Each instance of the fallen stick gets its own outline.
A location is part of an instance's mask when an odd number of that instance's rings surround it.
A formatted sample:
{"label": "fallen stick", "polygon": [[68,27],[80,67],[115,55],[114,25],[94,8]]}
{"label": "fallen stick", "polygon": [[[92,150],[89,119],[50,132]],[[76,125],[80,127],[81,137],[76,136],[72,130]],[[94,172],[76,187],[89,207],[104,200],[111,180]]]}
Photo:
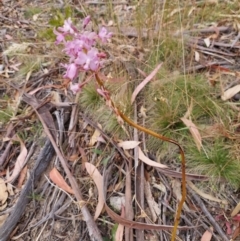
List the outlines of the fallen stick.
{"label": "fallen stick", "polygon": [[38,157],[34,167],[31,173],[30,177],[26,183],[15,206],[10,215],[1,227],[0,230],[0,241],[7,241],[10,235],[16,226],[25,210],[26,206],[27,206],[28,202],[32,200],[31,195],[32,192],[34,187],[38,181],[42,173],[45,171],[49,164],[55,154],[55,152],[52,145],[50,141],[48,140],[45,144],[39,156]]}
{"label": "fallen stick", "polygon": [[53,132],[54,128],[51,128],[52,132],[49,129],[50,124],[51,126],[51,121],[47,119],[47,112],[38,111],[37,107],[39,104],[35,97],[32,96],[28,94],[24,94],[23,96],[23,100],[27,103],[32,106],[38,117],[44,129],[45,134],[47,135],[52,145],[67,176],[71,185],[80,208],[88,229],[89,236],[91,241],[103,241],[101,234],[88,209],[84,200],[83,199],[81,191],[75,179],[71,173],[69,169],[66,161],[63,155],[57,145],[53,137],[54,137],[55,132]]}
{"label": "fallen stick", "polygon": [[208,219],[210,223],[211,223],[213,227],[219,234],[224,241],[228,241],[229,240],[228,238],[223,231],[216,221],[209,212],[201,199],[195,192],[190,189],[189,189],[192,195],[196,202],[199,206],[201,209],[201,210]]}

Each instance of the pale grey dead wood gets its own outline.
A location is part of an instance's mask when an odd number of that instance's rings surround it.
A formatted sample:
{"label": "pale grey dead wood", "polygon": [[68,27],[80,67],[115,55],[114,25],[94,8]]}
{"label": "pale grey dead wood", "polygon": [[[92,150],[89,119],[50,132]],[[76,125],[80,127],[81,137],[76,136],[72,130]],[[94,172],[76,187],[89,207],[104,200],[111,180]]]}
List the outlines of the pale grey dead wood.
{"label": "pale grey dead wood", "polygon": [[185,43],[188,45],[193,48],[195,48],[201,51],[198,52],[202,52],[201,50],[209,52],[211,52],[224,55],[231,57],[237,57],[237,54],[229,53],[218,50],[214,48],[209,48],[198,45],[197,45],[190,43]]}
{"label": "pale grey dead wood", "polygon": [[[189,219],[187,216],[187,213],[185,216],[182,212],[181,217],[186,223],[187,224],[190,226],[194,226],[194,225]],[[168,209],[172,212],[175,213],[176,211],[164,200],[165,201],[161,201],[162,205]],[[202,232],[201,234],[197,228],[193,231],[195,231],[199,234],[200,238],[202,236]],[[206,229],[210,228],[205,224],[204,223],[203,221],[202,224],[202,225],[206,225],[203,227]],[[216,235],[214,234],[213,235],[216,239]]]}
{"label": "pale grey dead wood", "polygon": [[237,37],[236,37],[231,46],[232,49],[239,40],[240,38],[240,33],[238,33]]}
{"label": "pale grey dead wood", "polygon": [[[57,201],[53,207],[51,211],[40,220],[36,223],[30,226],[29,228],[33,228],[39,226],[44,223],[50,219],[52,219],[52,223],[49,225],[52,227],[54,226],[55,218],[56,217],[57,217],[56,213],[58,212],[63,205],[63,203],[67,195],[63,192],[62,193],[60,197]],[[63,211],[69,206],[70,202],[69,201],[68,205],[64,205],[64,209]]]}
{"label": "pale grey dead wood", "polygon": [[[6,159],[9,154],[10,149],[11,149],[12,144],[12,140],[11,142],[10,140],[6,146],[6,143],[2,142],[1,147],[0,145],[0,150],[1,152],[3,148],[4,150],[0,157],[0,167],[3,166]],[[9,138],[13,136],[14,134],[14,127],[13,123],[10,123],[10,124],[7,128],[6,132],[5,137]]]}
{"label": "pale grey dead wood", "polygon": [[9,153],[12,146],[12,142],[10,141],[9,141],[5,149],[0,158],[0,166],[4,166],[3,165],[7,157],[8,155],[9,157]]}
{"label": "pale grey dead wood", "polygon": [[[51,123],[46,117],[49,112],[40,112],[41,110],[38,113],[37,106],[34,105],[37,101],[34,97],[27,94],[24,94],[24,101],[26,102],[33,107],[37,115],[43,126],[44,130],[44,131],[48,137],[57,155],[62,166],[68,178],[75,195],[79,203],[82,213],[84,217],[84,221],[86,222],[90,238],[90,240],[95,241],[101,241],[103,240],[99,230],[90,213],[86,205],[83,200],[82,194],[75,179],[70,171],[66,162],[66,160],[56,143],[54,138],[53,137],[55,133],[51,134],[49,127]],[[55,128],[51,128],[51,130],[55,130]]]}
{"label": "pale grey dead wood", "polygon": [[0,229],[0,241],[7,241],[10,235],[16,226],[18,222],[23,214],[25,210],[25,208],[29,201],[31,201],[31,194],[33,191],[35,185],[38,181],[41,175],[46,169],[53,157],[55,153],[55,152],[49,140],[48,140],[44,146],[39,156],[38,157],[34,167],[31,173],[30,177],[26,183],[14,208],[10,215]]}
{"label": "pale grey dead wood", "polygon": [[[144,210],[144,187],[143,189],[144,183],[144,165],[138,158],[139,154],[138,149],[138,145],[135,149],[134,147],[134,153],[135,173],[135,191],[137,203],[136,201],[135,206],[137,215],[140,215],[141,213],[141,209]],[[144,241],[144,230],[136,230],[136,236],[138,241]],[[137,105],[135,100],[134,105],[134,120],[136,124],[137,122],[138,116]],[[134,129],[134,141],[139,141],[138,132],[138,131],[135,127]],[[145,219],[141,218],[137,221],[142,222]],[[139,206],[140,204],[140,208]]]}
{"label": "pale grey dead wood", "polygon": [[209,212],[203,202],[198,196],[195,192],[190,189],[189,189],[193,197],[201,209],[204,214],[208,219],[211,224],[216,232],[218,232],[221,238],[225,241],[229,241],[228,237],[225,234],[222,229],[218,224],[211,214]]}
{"label": "pale grey dead wood", "polygon": [[[131,171],[133,167],[132,168],[132,163],[130,160],[128,164],[126,161],[126,172],[125,189],[125,214],[126,212],[125,218],[132,221],[134,216],[132,205],[131,199],[132,201],[131,184]],[[125,227],[125,240],[128,241],[133,241],[133,229],[128,227]]]}

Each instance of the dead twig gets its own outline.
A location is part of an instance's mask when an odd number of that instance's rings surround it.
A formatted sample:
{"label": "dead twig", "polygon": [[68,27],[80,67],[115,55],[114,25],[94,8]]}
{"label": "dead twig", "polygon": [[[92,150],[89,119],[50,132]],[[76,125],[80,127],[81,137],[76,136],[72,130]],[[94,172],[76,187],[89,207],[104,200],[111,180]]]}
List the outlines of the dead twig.
{"label": "dead twig", "polygon": [[[5,146],[5,149],[1,156],[0,157],[0,168],[2,168],[1,165],[2,167],[10,151],[12,144],[12,143],[10,140],[7,144],[7,146],[5,142],[2,142],[0,149],[0,152]],[[11,124],[10,122],[10,124],[7,129],[5,137],[10,138],[14,135],[15,131],[15,127],[12,122]]]}
{"label": "dead twig", "polygon": [[[187,224],[191,226],[194,226],[194,224],[188,219],[186,215],[181,214],[181,217],[186,223]],[[172,212],[175,212],[175,210],[169,205],[164,201],[161,201],[162,205],[168,209]],[[197,228],[196,230],[197,232],[200,236],[201,237],[202,235],[198,230]],[[206,228],[208,228],[206,224],[205,227]],[[216,237],[215,233],[214,236]]]}
{"label": "dead twig", "polygon": [[[133,221],[134,213],[133,215],[132,201],[131,184],[131,177],[132,163],[131,161],[127,162],[126,160],[126,178],[125,199],[125,205],[126,215],[126,219],[131,221],[132,219]],[[128,241],[133,241],[133,229],[129,227],[125,227],[125,240]]]}
{"label": "dead twig", "polygon": [[6,159],[9,154],[12,144],[12,143],[13,142],[9,141],[5,149],[0,158],[0,165],[1,167],[4,163]]}
{"label": "dead twig", "polygon": [[[77,183],[75,179],[72,175],[69,169],[65,159],[63,155],[59,149],[45,121],[42,116],[42,114],[38,112],[35,108],[32,103],[35,102],[36,104],[37,100],[33,98],[33,97],[26,94],[23,95],[24,100],[34,108],[38,117],[42,124],[45,132],[51,142],[54,149],[57,155],[66,174],[68,178],[75,195],[77,199],[83,215],[88,228],[89,234],[90,237],[92,241],[101,241],[103,240],[101,236],[100,232],[89,211],[82,197],[82,195]],[[47,124],[50,121],[48,120]]]}
{"label": "dead twig", "polygon": [[199,206],[204,214],[208,219],[211,224],[214,228],[219,234],[224,241],[228,241],[229,240],[228,238],[223,231],[216,221],[209,212],[208,210],[202,201],[195,192],[190,189],[189,189],[192,195],[196,202]]}
{"label": "dead twig", "polygon": [[0,232],[1,234],[0,241],[7,241],[10,235],[13,231],[25,210],[25,208],[31,199],[30,197],[33,190],[34,185],[36,184],[40,177],[47,167],[52,159],[55,153],[50,141],[47,141],[40,154],[38,157],[34,167],[29,178],[24,187],[13,210],[10,215],[2,226],[1,225]]}
{"label": "dead twig", "polygon": [[[31,224],[29,228],[37,227],[38,226],[42,224],[50,219],[54,219],[55,214],[59,214],[59,210],[62,209],[64,200],[66,197],[66,195],[63,191],[60,197],[55,204],[52,209],[51,212],[50,212],[40,220],[36,223],[32,225]],[[64,210],[69,206],[67,205],[66,207],[64,204]]]}
{"label": "dead twig", "polygon": [[[138,151],[138,147],[134,148],[134,153],[135,173],[135,186],[136,202],[135,206],[136,208],[136,212],[140,214],[138,215],[141,215],[141,209],[144,210],[144,187],[143,189],[144,183],[144,165],[138,158],[139,154]],[[144,241],[144,232],[140,230],[136,230],[136,232],[137,240],[142,241]],[[137,105],[135,101],[134,104],[134,120],[137,124]],[[139,141],[138,134],[138,130],[136,129],[134,129],[134,141]],[[143,222],[143,218],[140,218],[139,221],[142,222]],[[139,206],[140,204],[140,208]]]}

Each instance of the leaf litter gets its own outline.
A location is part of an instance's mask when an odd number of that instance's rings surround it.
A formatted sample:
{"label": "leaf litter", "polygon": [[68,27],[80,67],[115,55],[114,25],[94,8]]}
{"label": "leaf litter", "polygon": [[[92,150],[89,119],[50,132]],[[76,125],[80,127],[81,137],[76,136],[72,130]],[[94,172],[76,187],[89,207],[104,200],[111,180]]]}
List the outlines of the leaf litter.
{"label": "leaf litter", "polygon": [[50,171],[49,176],[50,178],[58,187],[71,194],[75,194],[74,193],[72,189],[66,182],[63,177],[55,167]]}
{"label": "leaf litter", "polygon": [[[13,30],[22,31],[24,36],[31,40],[31,35],[38,22],[44,21],[45,16],[37,13],[32,13],[32,18],[26,21],[24,15],[23,1],[17,4],[16,7],[17,11],[11,11],[12,7],[11,5],[15,6],[11,1],[5,1],[8,2],[4,7],[6,11],[2,11],[2,16],[8,33],[3,37],[11,42],[12,38],[8,36],[13,36],[14,42],[7,44],[9,46],[4,46],[5,53],[9,55],[4,57],[3,58],[3,62],[4,70],[0,72],[0,75],[9,81],[5,83],[1,82],[2,87],[3,86],[7,96],[14,97],[11,99],[16,99],[15,96],[11,95],[12,90],[16,91],[21,91],[26,90],[35,95],[39,101],[47,97],[50,89],[56,87],[56,91],[59,92],[62,98],[66,92],[66,87],[63,92],[64,86],[61,87],[61,73],[57,71],[45,77],[40,77],[42,72],[41,69],[28,71],[20,75],[19,76],[21,68],[24,63],[24,60],[15,58],[16,53],[19,54],[29,54],[30,49],[29,46],[32,47],[32,43],[22,43],[20,42],[15,45],[16,39]],[[231,22],[221,26],[201,28],[196,27],[194,30],[199,33],[198,39],[196,41],[196,34],[192,34],[191,30],[186,30],[186,45],[191,47],[199,54],[196,60],[196,63],[189,65],[191,66],[185,70],[188,72],[209,69],[212,76],[217,70],[221,73],[219,78],[227,73],[232,73],[228,77],[238,78],[238,71],[233,63],[236,58],[239,47],[236,36],[236,30]],[[111,182],[120,183],[120,184],[124,182],[125,174],[127,170],[125,164],[121,160],[125,154],[119,158],[119,153],[115,153],[109,152],[109,144],[100,144],[104,151],[101,153],[96,155],[96,157],[91,164],[86,160],[91,158],[88,144],[90,139],[90,135],[88,131],[80,132],[84,129],[80,119],[74,119],[75,123],[79,127],[75,136],[77,140],[72,149],[68,147],[61,150],[69,157],[73,157],[82,149],[81,154],[83,161],[74,158],[69,164],[72,168],[71,171],[78,176],[81,187],[83,182],[84,195],[87,198],[83,200],[90,202],[87,204],[93,216],[96,211],[101,218],[101,212],[106,214],[99,204],[99,194],[94,193],[90,200],[87,199],[89,183],[85,181],[94,176],[93,174],[87,174],[85,168],[79,168],[79,164],[87,164],[87,166],[92,165],[93,170],[98,165],[98,176],[100,177],[103,172],[103,167],[99,166],[100,160],[107,157],[103,155],[109,156],[107,166],[112,158],[116,163],[114,174],[110,174]],[[23,130],[20,134],[26,147],[23,147],[21,143],[19,144],[15,143],[9,147],[11,151],[5,152],[9,154],[3,160],[5,164],[4,168],[9,167],[11,175],[7,178],[13,181],[15,180],[21,184],[22,180],[17,180],[22,168],[25,165],[21,164],[20,166],[14,161],[19,160],[23,163],[26,156],[26,150],[29,150],[29,143],[34,140],[30,138],[33,133],[37,133],[37,130],[32,130],[34,125],[37,129],[37,119],[32,115],[25,119],[15,119],[13,132]],[[237,95],[239,91],[238,85],[228,87],[226,83],[222,82],[223,87],[223,91],[219,93],[219,97],[221,97],[223,101],[231,101],[238,98]],[[139,159],[146,163],[144,164],[164,169],[175,169],[175,167],[167,162],[159,163],[153,160],[139,148]],[[187,120],[187,124],[184,122],[191,132],[192,133],[192,137],[198,149],[201,149],[202,141],[201,137],[195,124],[188,119]],[[169,180],[165,176],[164,172],[159,172],[156,168],[153,172],[149,171],[151,175],[158,176],[157,183],[153,185],[162,185],[169,191],[173,189],[169,184]],[[148,188],[149,194],[152,195],[150,199],[156,203],[161,197],[164,201],[169,200],[170,196],[163,197],[169,193],[165,192],[159,191],[154,191],[152,184],[150,179]],[[141,229],[145,229],[144,234],[146,236],[150,235],[145,225],[128,222],[124,219],[123,207],[120,219],[112,213],[110,214],[115,217],[114,222],[126,223],[126,227],[141,227]],[[133,14],[129,14],[129,6],[122,4],[124,5],[115,6],[113,11],[119,15],[127,15],[131,18]],[[216,229],[211,237],[209,231],[206,231],[208,227],[199,228],[203,236],[199,236],[203,240],[219,240],[214,234]],[[63,229],[58,235],[62,235],[62,240],[66,239],[66,236],[74,238],[76,235],[76,240],[79,240],[79,236],[72,229],[69,234],[67,229]],[[43,196],[46,196],[46,202],[40,201],[41,205],[45,205],[49,200],[49,203],[46,210],[54,209],[55,207],[51,199],[51,195],[47,194],[45,188],[43,191]],[[25,107],[22,105],[20,97],[14,105],[17,118],[19,113],[24,113]],[[132,100],[136,100],[137,95],[140,91],[144,92],[144,88],[148,88],[146,84],[151,80],[142,81],[140,86],[137,88]],[[124,28],[123,35],[129,35],[130,37],[138,37],[139,32],[135,29],[131,29],[131,31],[127,31],[126,27],[123,24]],[[132,143],[124,141],[122,145],[123,149],[130,149],[142,144],[143,143]],[[86,228],[84,220],[77,218],[74,222],[78,223],[78,228]],[[167,226],[173,224],[173,219],[168,218],[161,224],[166,225],[165,229],[172,229]],[[238,212],[237,203],[231,201],[229,205],[231,205],[234,215]],[[133,54],[139,54],[137,47],[129,48],[124,47],[121,49],[127,49]],[[183,11],[183,9],[170,11],[168,17],[173,17],[178,14],[179,11]],[[120,223],[119,227],[119,240],[123,239],[123,226]],[[188,226],[194,225],[193,220],[189,214],[185,211],[185,215],[191,223]],[[76,204],[72,203],[70,205],[73,211],[72,215],[75,215],[77,209]],[[27,86],[23,86],[19,80],[22,76],[24,80],[28,79]],[[47,67],[50,69],[56,67],[56,62],[51,59],[52,63]],[[49,109],[58,109],[52,104],[47,102],[47,106]],[[16,144],[22,150],[18,156],[14,150],[16,150]],[[64,190],[61,186],[65,186],[64,181],[65,177],[61,176],[61,181],[59,185]],[[11,143],[8,141],[2,144],[1,151],[7,148],[7,143]],[[20,227],[17,234],[22,234],[25,239],[24,230]],[[119,185],[121,194],[125,192],[124,184],[123,185]],[[34,141],[40,138],[44,141],[44,134],[35,137]],[[204,221],[208,222],[201,212],[199,211],[199,216]],[[41,220],[41,215],[33,212],[33,216]],[[11,207],[14,203],[7,199],[6,204]],[[143,33],[140,35],[146,38],[148,31],[144,31],[143,27]],[[218,206],[218,210],[223,211],[226,215],[230,215],[222,208]],[[159,205],[163,208],[167,204],[161,201]],[[104,227],[99,218],[97,222],[103,229]],[[89,240],[89,237],[82,236],[80,240]],[[33,241],[35,240],[34,231],[30,234]],[[211,84],[215,84],[218,81],[223,81],[216,78]],[[49,129],[55,130],[57,126],[51,125]],[[114,190],[113,193],[107,193],[107,199],[114,194]],[[134,187],[130,185],[130,191],[134,193]],[[86,4],[91,8],[95,3],[89,3]],[[35,224],[34,220],[30,220],[30,226]],[[44,46],[38,46],[39,49],[46,50]],[[196,203],[197,208],[200,209],[201,207],[200,203]],[[208,232],[208,238],[204,236],[204,231]],[[13,194],[17,195],[18,190],[14,189]],[[39,202],[36,195],[33,202]],[[57,235],[56,230],[53,228],[53,235]],[[125,56],[121,56],[122,61],[127,57],[126,53]],[[111,26],[114,28],[115,23],[112,21]],[[63,206],[67,204],[67,200],[64,200]],[[112,222],[112,220],[108,216],[107,221]],[[93,141],[92,146],[96,145],[96,141]],[[185,233],[185,231],[181,230],[180,235]],[[45,7],[49,7],[52,5],[48,3]],[[37,51],[34,45],[32,51]],[[64,134],[64,138],[67,140],[68,136]],[[38,225],[39,230],[44,226]],[[17,47],[14,54],[12,50]],[[6,215],[4,214],[0,216],[5,218]],[[65,128],[61,131],[65,134]],[[191,194],[188,194],[189,198],[192,198]],[[79,205],[84,205],[87,203],[84,202]],[[123,17],[121,24],[125,21]],[[146,79],[151,77],[145,75]],[[10,134],[9,141],[13,135]],[[58,142],[62,145],[60,138]],[[34,105],[37,109],[40,106]],[[31,162],[28,167],[31,169]],[[137,8],[132,8],[134,12]],[[6,199],[6,194],[2,196]],[[187,203],[190,209],[191,207],[189,203]],[[28,218],[26,214],[23,218]],[[45,229],[46,233],[50,230]],[[41,67],[45,69],[44,64]],[[78,135],[82,137],[77,139]],[[21,185],[19,185],[20,191],[21,191]],[[212,207],[209,203],[209,209]],[[69,109],[62,110],[66,111],[66,113]],[[177,187],[172,190],[176,191]],[[191,12],[195,12],[194,8]],[[24,30],[28,28],[28,32]],[[66,147],[66,143],[62,146]],[[98,189],[102,189],[101,185]],[[52,190],[49,186],[48,190]],[[147,222],[146,218],[143,222]],[[4,97],[4,96],[1,92],[1,96]],[[62,210],[58,209],[59,213]],[[229,237],[232,237],[229,232]],[[153,38],[155,33],[153,31]],[[207,197],[202,196],[203,199]],[[171,199],[173,203],[175,200]],[[152,225],[153,229],[156,227]],[[107,229],[106,233],[110,231]],[[226,232],[227,234],[227,230],[222,230]],[[96,182],[100,185],[100,182]],[[68,222],[66,218],[65,222]],[[41,127],[39,131],[41,132]],[[55,137],[57,141],[57,136]],[[170,172],[171,174],[175,172]],[[237,207],[233,210],[235,206]]]}

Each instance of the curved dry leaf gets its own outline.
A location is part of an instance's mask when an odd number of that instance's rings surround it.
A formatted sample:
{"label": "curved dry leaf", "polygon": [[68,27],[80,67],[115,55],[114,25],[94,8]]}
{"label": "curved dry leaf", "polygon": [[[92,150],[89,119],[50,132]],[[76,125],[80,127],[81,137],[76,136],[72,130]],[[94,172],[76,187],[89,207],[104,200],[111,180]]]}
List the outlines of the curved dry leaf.
{"label": "curved dry leaf", "polygon": [[182,117],[185,118],[187,118],[185,119],[189,118],[190,114],[191,115],[193,108],[193,98],[191,98],[190,106],[188,108],[184,116]]}
{"label": "curved dry leaf", "polygon": [[1,177],[0,180],[0,211],[4,210],[7,205],[7,201],[6,203],[8,196],[8,194],[7,187],[3,179]]}
{"label": "curved dry leaf", "polygon": [[124,150],[133,149],[138,146],[140,142],[136,141],[124,141],[119,143],[118,142],[118,146],[124,149]]}
{"label": "curved dry leaf", "polygon": [[118,241],[122,241],[123,240],[124,226],[120,224],[119,224],[116,231],[115,235],[115,239],[113,240]]}
{"label": "curved dry leaf", "polygon": [[[169,167],[165,165],[158,163],[152,160],[145,156],[141,149],[139,147],[138,152],[139,150],[139,156],[138,158],[143,162],[148,165],[152,166],[160,169],[158,170],[166,175],[173,177],[180,178],[182,177],[182,173],[169,169]],[[209,178],[206,176],[202,175],[192,174],[186,173],[186,176],[187,180],[206,180]]]}
{"label": "curved dry leaf", "polygon": [[98,191],[98,202],[95,213],[94,217],[95,221],[99,216],[100,215],[102,210],[104,206],[103,186],[103,178],[102,176],[94,165],[88,162],[86,162],[85,165],[85,167],[87,171],[92,178],[94,182],[97,187]]}
{"label": "curved dry leaf", "polygon": [[62,176],[55,167],[50,171],[49,176],[50,178],[58,187],[71,194],[74,194],[74,192],[72,188],[68,185]]}
{"label": "curved dry leaf", "polygon": [[[90,139],[89,144],[89,146],[94,146],[96,142],[97,142],[99,137],[100,137],[101,133],[98,129],[95,129],[94,133],[93,134]],[[102,127],[99,123],[98,126],[101,130],[102,128]]]}
{"label": "curved dry leaf", "polygon": [[[173,228],[173,226],[167,225],[148,224],[139,222],[133,221],[123,218],[110,209],[106,202],[105,203],[105,207],[108,214],[112,219],[118,223],[130,228],[142,230],[170,230],[170,232]],[[196,228],[196,226],[189,227],[185,226],[178,226],[178,230],[188,230],[186,229]]]}
{"label": "curved dry leaf", "polygon": [[237,205],[233,210],[231,214],[231,217],[233,217],[239,213],[240,211],[240,203],[237,204]]}
{"label": "curved dry leaf", "polygon": [[169,17],[171,17],[176,14],[182,11],[184,9],[182,8],[176,8],[172,10],[170,14],[167,15],[167,19]]}
{"label": "curved dry leaf", "polygon": [[188,16],[189,18],[196,9],[195,5],[193,8],[192,6],[188,13]]}
{"label": "curved dry leaf", "polygon": [[6,201],[1,207],[0,205],[0,211],[1,211],[5,210],[8,204]]}
{"label": "curved dry leaf", "polygon": [[150,210],[152,218],[153,219],[151,219],[153,223],[155,223],[157,219],[160,215],[161,213],[161,209],[159,207],[158,203],[156,203],[153,197],[152,192],[150,185],[150,183],[148,181],[144,180],[144,190],[145,198],[148,204],[148,206]]}
{"label": "curved dry leaf", "polygon": [[187,119],[183,117],[182,119],[181,117],[181,119],[185,125],[189,128],[189,130],[191,133],[193,137],[195,143],[199,151],[200,151],[200,150],[202,146],[202,139],[197,127],[196,126],[192,121]]}
{"label": "curved dry leaf", "polygon": [[67,156],[67,160],[73,162],[77,160],[79,156],[78,154],[74,154],[72,155],[68,157]]}
{"label": "curved dry leaf", "polygon": [[154,167],[163,168],[169,168],[165,165],[161,164],[154,161],[153,161],[144,155],[144,154],[140,148],[138,148],[139,153],[139,157],[138,158],[143,162],[150,166]]}
{"label": "curved dry leaf", "polygon": [[13,185],[9,183],[5,183],[7,184],[7,188],[9,196],[11,196],[15,195],[15,193],[13,189]]}
{"label": "curved dry leaf", "polygon": [[200,61],[200,56],[199,52],[195,51],[194,50],[195,57],[195,61],[198,62]]}
{"label": "curved dry leaf", "polygon": [[157,73],[158,71],[161,67],[163,63],[160,63],[145,79],[137,86],[132,95],[131,100],[131,104],[133,103],[135,99],[138,94],[145,86]]}
{"label": "curved dry leaf", "polygon": [[208,38],[206,38],[203,40],[206,45],[206,47],[209,47],[211,43],[209,36]]}
{"label": "curved dry leaf", "polygon": [[24,143],[23,142],[18,136],[17,139],[20,143],[21,150],[19,156],[17,158],[12,175],[6,180],[6,182],[10,182],[12,183],[17,178],[25,164],[26,164],[25,159],[26,161],[27,151],[27,150]]}
{"label": "curved dry leaf", "polygon": [[239,226],[233,231],[232,236],[232,240],[237,240],[237,236],[238,238],[240,234],[240,227]]}
{"label": "curved dry leaf", "polygon": [[187,183],[190,187],[193,190],[200,196],[211,201],[222,203],[222,204],[226,205],[229,203],[225,200],[221,200],[210,195],[203,192],[196,187],[191,181],[187,181]]}
{"label": "curved dry leaf", "polygon": [[[52,116],[49,111],[47,107],[44,104],[43,106],[41,105],[45,103],[42,103],[35,98],[35,97],[25,93],[22,96],[22,100],[31,106],[35,111],[38,110],[37,113],[37,114],[41,120],[41,122],[44,122],[46,126],[50,131],[54,138],[58,138],[56,136],[56,128],[55,123]],[[39,107],[40,106],[42,107]],[[38,112],[39,111],[41,112]]]}
{"label": "curved dry leaf", "polygon": [[165,194],[167,193],[167,189],[165,185],[161,182],[159,184],[155,183],[152,185],[153,187],[159,190]]}
{"label": "curved dry leaf", "polygon": [[61,102],[61,97],[59,91],[51,91],[51,102],[57,103],[61,103],[62,101]]}
{"label": "curved dry leaf", "polygon": [[144,77],[146,78],[147,76],[147,74],[139,68],[136,68],[139,73]]}
{"label": "curved dry leaf", "polygon": [[236,94],[239,92],[240,92],[240,85],[237,85],[233,87],[226,90],[221,97],[222,100],[225,101],[231,98]]}
{"label": "curved dry leaf", "polygon": [[[159,168],[159,171],[169,176],[178,178],[182,178],[182,173],[180,172],[175,171],[170,169],[165,165],[158,163],[154,161],[153,161],[144,155],[141,149],[139,147],[139,159],[148,165],[152,166],[153,167]],[[186,176],[187,180],[206,180],[209,178],[206,176],[202,175],[192,174],[186,173]]]}
{"label": "curved dry leaf", "polygon": [[85,169],[85,164],[88,160],[87,156],[84,149],[81,147],[79,147],[79,151],[81,155],[82,162],[81,166],[81,170],[84,171]]}
{"label": "curved dry leaf", "polygon": [[63,86],[57,85],[44,85],[46,86],[42,86],[35,89],[27,93],[30,95],[33,95],[39,91],[45,89],[56,88],[60,88]]}
{"label": "curved dry leaf", "polygon": [[213,228],[211,227],[210,226],[210,230],[206,230],[201,239],[201,241],[210,241],[212,237],[213,232]]}
{"label": "curved dry leaf", "polygon": [[227,229],[226,233],[229,235],[231,235],[233,232],[230,222],[226,221],[225,224]]}
{"label": "curved dry leaf", "polygon": [[[122,226],[128,227],[132,229],[147,230],[168,230],[172,231],[173,227],[174,226],[166,225],[149,224],[133,221],[132,221],[126,218],[124,218],[120,216],[116,213],[107,205],[106,200],[106,189],[104,189],[103,195],[104,205],[105,203],[105,208],[108,214],[113,220],[119,224],[124,225]],[[183,226],[178,226],[178,230],[185,230],[193,228],[196,228],[196,226],[189,227]],[[104,175],[103,181],[105,186],[107,186],[107,184],[105,178],[106,178]],[[149,161],[155,163],[149,159],[148,161],[147,159],[147,163],[149,163]],[[156,167],[162,166],[160,167],[165,166],[160,164]],[[141,154],[141,150],[139,147],[139,151]],[[166,170],[168,169],[164,169],[164,171]],[[155,164],[159,164],[157,163],[156,163]]]}
{"label": "curved dry leaf", "polygon": [[0,216],[0,228],[4,223],[7,218],[8,218],[9,214],[4,214]]}
{"label": "curved dry leaf", "polygon": [[[120,224],[119,224],[116,231],[115,235],[115,239],[113,240],[117,241],[121,241],[123,240],[124,226]],[[125,210],[124,206],[122,206],[121,217],[123,217],[124,219],[125,215]]]}
{"label": "curved dry leaf", "polygon": [[18,181],[17,187],[20,189],[22,186],[27,174],[27,169],[28,171],[27,164],[21,171],[19,176]]}
{"label": "curved dry leaf", "polygon": [[[172,189],[174,194],[179,202],[180,202],[182,198],[181,183],[179,180],[175,179],[173,179],[171,183],[172,185]],[[190,210],[185,201],[183,205],[184,210],[187,210],[185,211],[190,212]]]}
{"label": "curved dry leaf", "polygon": [[141,106],[140,109],[140,113],[141,117],[146,118],[147,118],[146,111],[148,110],[143,106]]}

